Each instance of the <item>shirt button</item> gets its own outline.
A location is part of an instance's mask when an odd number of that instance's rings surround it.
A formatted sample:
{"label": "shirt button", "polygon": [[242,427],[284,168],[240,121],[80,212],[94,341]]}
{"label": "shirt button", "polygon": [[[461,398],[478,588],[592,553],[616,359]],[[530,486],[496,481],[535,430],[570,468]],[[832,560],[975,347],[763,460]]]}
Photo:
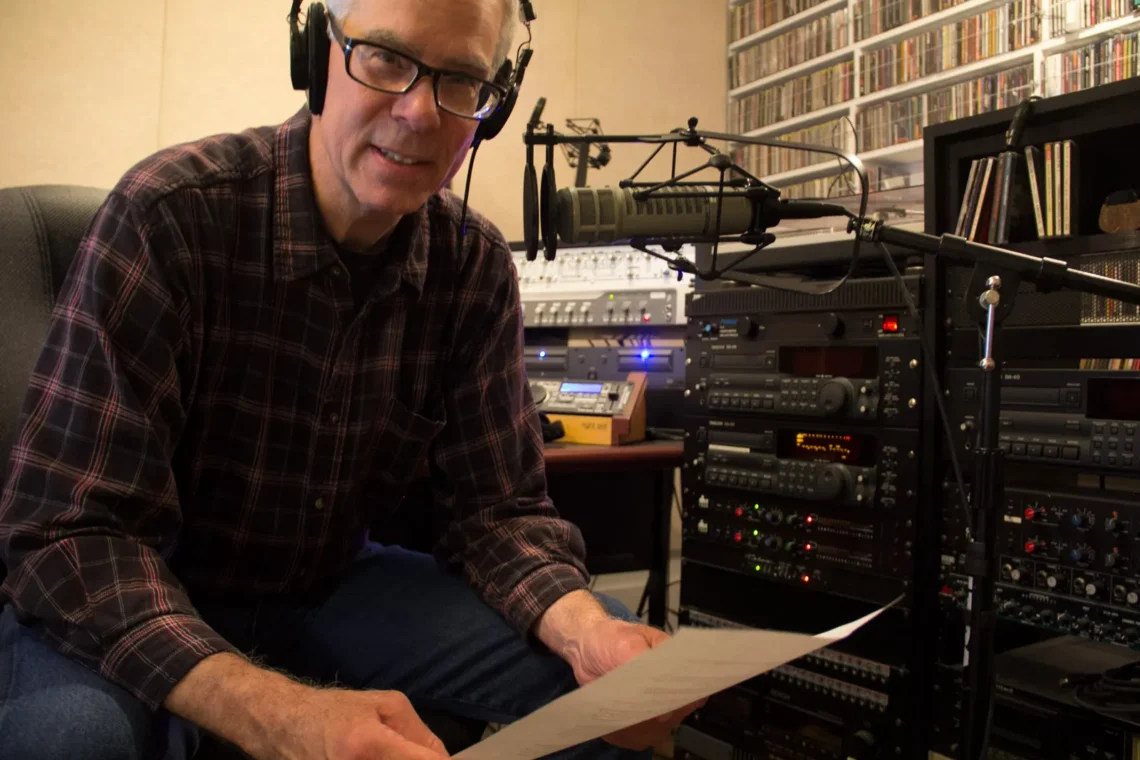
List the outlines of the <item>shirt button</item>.
{"label": "shirt button", "polygon": [[313,505],[315,509],[320,510],[324,509],[325,503],[323,497],[318,497],[315,501]]}

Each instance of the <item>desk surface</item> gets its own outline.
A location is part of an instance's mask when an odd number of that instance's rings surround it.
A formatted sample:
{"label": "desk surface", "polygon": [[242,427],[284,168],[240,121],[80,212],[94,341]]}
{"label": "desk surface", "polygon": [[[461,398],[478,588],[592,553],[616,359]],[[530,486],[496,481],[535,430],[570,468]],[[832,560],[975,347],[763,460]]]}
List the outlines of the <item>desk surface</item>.
{"label": "desk surface", "polygon": [[650,469],[666,467],[676,467],[682,464],[684,455],[683,443],[679,441],[656,440],[617,446],[584,445],[553,442],[545,444],[545,459],[547,472],[617,470]]}

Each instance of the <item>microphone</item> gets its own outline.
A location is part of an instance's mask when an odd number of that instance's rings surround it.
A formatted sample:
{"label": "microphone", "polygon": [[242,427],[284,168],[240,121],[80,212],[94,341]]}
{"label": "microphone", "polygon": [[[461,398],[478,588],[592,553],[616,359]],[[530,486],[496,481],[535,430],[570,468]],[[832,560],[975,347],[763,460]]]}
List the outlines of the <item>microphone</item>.
{"label": "microphone", "polygon": [[[656,190],[645,200],[634,200],[635,190],[618,187],[584,187],[564,188],[557,191],[553,219],[542,219],[543,227],[549,221],[553,223],[561,240],[566,243],[607,243],[639,238],[696,238],[695,243],[710,240],[716,235],[723,236],[761,232],[785,219],[804,219],[851,215],[845,207],[829,203],[731,195],[718,199],[716,185],[666,187]],[[718,209],[720,213],[718,232]]]}
{"label": "microphone", "polygon": [[531,116],[527,124],[537,128],[541,120],[541,116],[546,104],[546,97],[540,97],[537,101]]}

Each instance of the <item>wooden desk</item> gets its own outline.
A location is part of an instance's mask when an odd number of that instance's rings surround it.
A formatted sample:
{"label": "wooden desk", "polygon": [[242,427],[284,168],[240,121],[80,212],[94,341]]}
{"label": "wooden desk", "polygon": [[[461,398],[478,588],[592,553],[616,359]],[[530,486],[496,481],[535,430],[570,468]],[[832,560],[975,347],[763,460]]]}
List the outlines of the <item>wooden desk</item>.
{"label": "wooden desk", "polygon": [[633,469],[653,469],[659,467],[679,468],[683,460],[683,443],[679,441],[648,441],[618,446],[603,446],[572,444],[553,442],[545,444],[545,460],[548,471],[562,472],[583,470],[590,471],[619,471]]}
{"label": "wooden desk", "polygon": [[554,474],[570,472],[627,472],[651,470],[655,472],[652,502],[657,507],[653,512],[650,574],[637,613],[641,615],[647,602],[649,606],[649,624],[663,629],[667,619],[667,597],[670,551],[671,517],[676,496],[674,490],[674,469],[683,464],[684,454],[683,442],[677,441],[647,441],[620,446],[598,446],[552,442],[545,445],[546,472]]}
{"label": "wooden desk", "polygon": [[[550,442],[544,446],[547,473],[556,477],[566,474],[593,473],[641,473],[654,484],[651,499],[652,519],[648,528],[651,540],[649,555],[650,576],[639,605],[638,615],[649,605],[649,623],[664,628],[667,618],[667,595],[670,549],[671,519],[674,500],[674,469],[683,463],[683,443],[673,441],[647,441],[614,447]],[[434,517],[425,517],[421,522],[412,524],[416,515],[433,515],[432,509],[403,509],[404,518],[398,526],[388,523],[373,526],[372,538],[383,543],[399,544],[412,550],[428,552],[445,526],[436,522]],[[417,478],[409,488],[405,501],[429,506],[432,500],[427,464],[424,460],[417,469]],[[633,529],[642,530],[641,524]]]}

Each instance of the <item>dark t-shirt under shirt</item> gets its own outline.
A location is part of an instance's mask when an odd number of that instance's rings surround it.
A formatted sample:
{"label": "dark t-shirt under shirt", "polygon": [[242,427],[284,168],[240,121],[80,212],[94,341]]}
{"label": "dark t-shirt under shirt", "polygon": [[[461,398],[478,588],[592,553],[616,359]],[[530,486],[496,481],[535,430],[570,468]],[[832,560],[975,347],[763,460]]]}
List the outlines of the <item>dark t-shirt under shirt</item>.
{"label": "dark t-shirt under shirt", "polygon": [[333,245],[340,260],[347,270],[349,275],[356,311],[360,311],[368,294],[372,289],[386,264],[386,252],[382,250],[376,252],[362,253],[351,251],[339,245]]}

